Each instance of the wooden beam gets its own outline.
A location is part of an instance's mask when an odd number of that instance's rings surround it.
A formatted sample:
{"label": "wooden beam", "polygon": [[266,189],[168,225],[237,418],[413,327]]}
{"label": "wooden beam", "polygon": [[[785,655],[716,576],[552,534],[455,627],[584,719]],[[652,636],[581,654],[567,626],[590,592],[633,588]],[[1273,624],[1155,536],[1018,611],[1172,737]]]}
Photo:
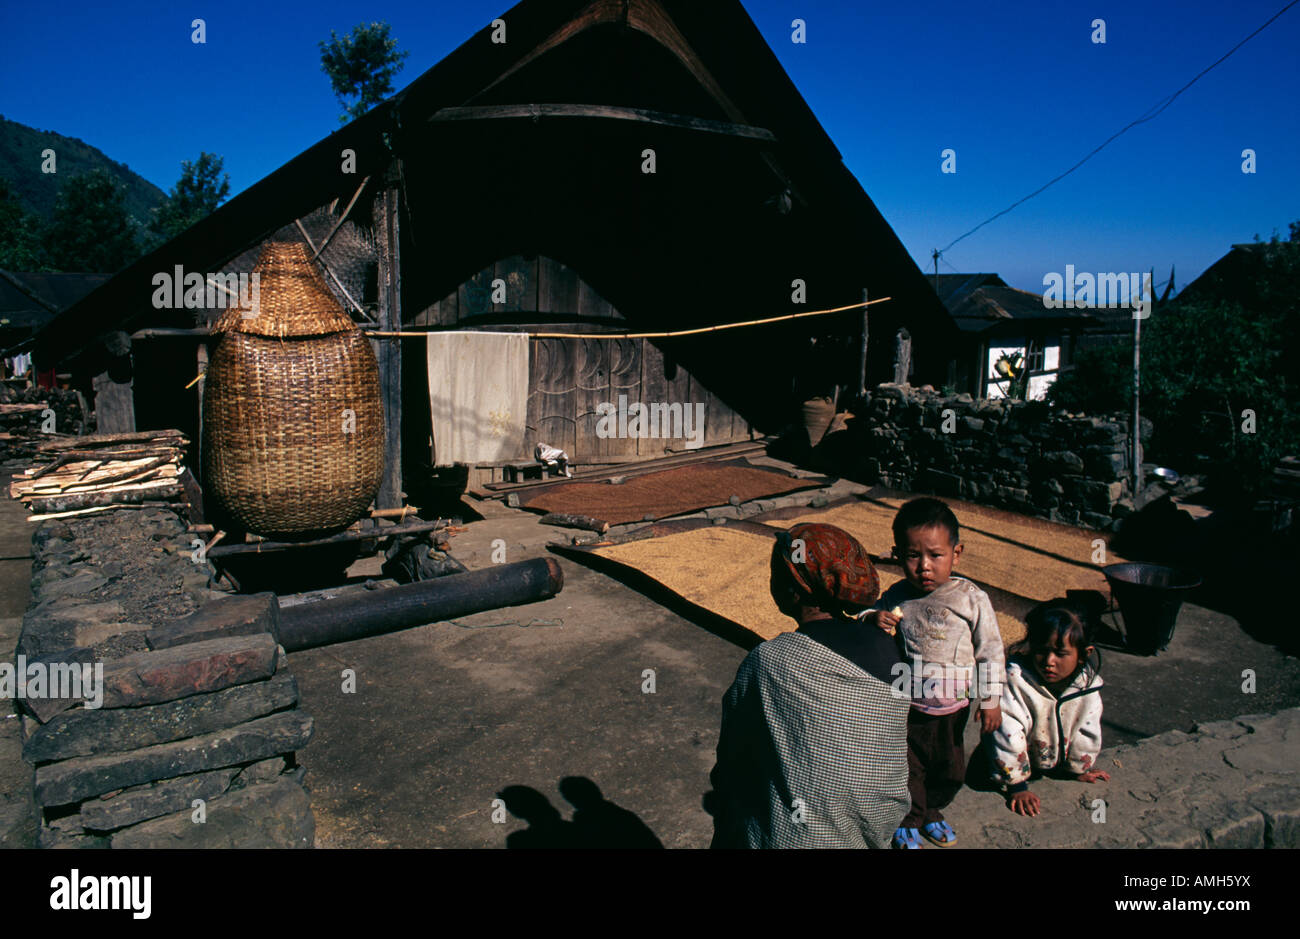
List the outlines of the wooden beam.
{"label": "wooden beam", "polygon": [[[363,309],[350,294],[324,261],[318,261],[321,268],[333,281],[343,295],[364,320],[367,324],[375,325]],[[295,223],[308,245],[315,251],[313,241],[300,220],[295,219]]]}
{"label": "wooden beam", "polygon": [[[864,306],[862,312],[862,326],[860,342],[859,382],[858,395],[860,399],[865,399],[867,391],[867,372],[870,306]],[[869,302],[868,289],[862,288],[862,301],[864,305]]]}
{"label": "wooden beam", "polygon": [[380,540],[395,537],[423,534],[448,528],[450,524],[459,520],[441,518],[434,520],[423,520],[396,525],[345,530],[336,534],[301,542],[281,542],[265,540],[240,544],[228,544],[212,550],[206,554],[213,559],[238,555],[291,552],[301,548],[361,541]]}
{"label": "wooden beam", "polygon": [[[366,176],[363,180],[344,210],[342,214],[325,237],[319,247],[315,249],[312,260],[316,260],[329,244],[346,220],[352,208],[364,190],[371,177]],[[336,199],[332,206],[337,203]]]}
{"label": "wooden beam", "polygon": [[[401,441],[402,402],[401,343],[378,342],[376,350],[384,418],[384,470],[375,506],[380,509],[400,508],[402,504]],[[400,330],[402,325],[401,302],[399,192],[392,185],[385,185],[375,199],[373,213],[378,263],[378,293],[380,330]]]}
{"label": "wooden beam", "polygon": [[711,120],[692,116],[627,107],[593,104],[559,103],[534,103],[468,107],[445,107],[427,119],[431,122],[448,122],[505,119],[573,118],[618,120],[698,131],[774,143],[778,140],[770,130],[749,125]]}

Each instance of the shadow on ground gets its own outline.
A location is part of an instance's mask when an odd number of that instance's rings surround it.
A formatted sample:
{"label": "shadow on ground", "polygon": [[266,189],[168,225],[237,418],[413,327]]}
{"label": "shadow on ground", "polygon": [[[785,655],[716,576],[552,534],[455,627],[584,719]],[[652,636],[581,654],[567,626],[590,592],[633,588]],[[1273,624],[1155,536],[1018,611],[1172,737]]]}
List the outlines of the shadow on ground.
{"label": "shadow on ground", "polygon": [[546,796],[531,787],[518,785],[507,786],[498,793],[510,813],[528,823],[528,828],[511,833],[506,839],[507,849],[570,848],[640,849],[662,849],[663,845],[646,824],[634,813],[604,798],[598,786],[588,778],[570,776],[559,781],[560,792],[574,809],[572,820],[566,821]]}

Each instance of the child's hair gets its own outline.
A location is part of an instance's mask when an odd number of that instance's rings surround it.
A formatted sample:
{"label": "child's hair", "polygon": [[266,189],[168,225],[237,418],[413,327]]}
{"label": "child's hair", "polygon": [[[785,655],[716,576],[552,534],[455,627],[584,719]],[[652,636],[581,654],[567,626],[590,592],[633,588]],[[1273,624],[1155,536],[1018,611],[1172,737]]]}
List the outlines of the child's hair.
{"label": "child's hair", "polygon": [[1084,650],[1093,644],[1091,625],[1087,617],[1066,600],[1057,599],[1040,604],[1030,611],[1026,617],[1027,638],[1017,649],[1023,653],[1028,653],[1048,647],[1055,636],[1059,636],[1080,653],[1079,664],[1082,668]]}
{"label": "child's hair", "polygon": [[959,538],[959,527],[957,518],[950,508],[943,502],[935,498],[923,497],[910,500],[901,506],[893,522],[892,528],[896,544],[902,545],[908,531],[917,528],[924,528],[939,526],[948,530],[951,545],[957,545]]}

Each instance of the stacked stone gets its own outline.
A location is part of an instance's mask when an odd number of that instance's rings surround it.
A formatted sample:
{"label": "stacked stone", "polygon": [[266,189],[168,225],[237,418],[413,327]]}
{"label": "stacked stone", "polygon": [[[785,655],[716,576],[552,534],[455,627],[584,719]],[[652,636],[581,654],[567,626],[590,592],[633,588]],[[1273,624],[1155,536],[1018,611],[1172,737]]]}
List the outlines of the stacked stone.
{"label": "stacked stone", "polygon": [[86,518],[44,522],[34,537],[33,604],[26,615],[18,649],[28,668],[61,663],[102,665],[102,698],[94,708],[96,689],[86,689],[82,699],[22,697],[23,757],[34,766],[34,798],[41,811],[39,844],[48,847],[311,847],[315,827],[295,754],[311,738],[312,719],[298,708],[298,689],[278,640],[278,604],[273,593],[231,598],[208,590],[209,573],[179,517],[169,510],[115,510]]}
{"label": "stacked stone", "polygon": [[[65,434],[89,434],[94,432],[94,421],[84,412],[84,399],[74,390],[33,387],[17,389],[0,382],[0,404],[41,404],[54,413],[54,431]],[[41,429],[46,426],[46,413],[42,410],[12,415],[0,422],[6,436],[0,436],[0,461],[30,457],[35,453],[38,445],[51,439]]]}
{"label": "stacked stone", "polygon": [[[1133,508],[1128,452],[1130,423],[1124,416],[1089,416],[1052,413],[1043,404],[974,399],[968,394],[945,396],[926,386],[920,389],[906,385],[882,384],[869,393],[868,407],[850,425],[851,442],[843,453],[851,465],[849,476],[895,488],[959,498],[1065,523],[1112,530]],[[1150,437],[1150,422],[1142,420],[1142,439]]]}

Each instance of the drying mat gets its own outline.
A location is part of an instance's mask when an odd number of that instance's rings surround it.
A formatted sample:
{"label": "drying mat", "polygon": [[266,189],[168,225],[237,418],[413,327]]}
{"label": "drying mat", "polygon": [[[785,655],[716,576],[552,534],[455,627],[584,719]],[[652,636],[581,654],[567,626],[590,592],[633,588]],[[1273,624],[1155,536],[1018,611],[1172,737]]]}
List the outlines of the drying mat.
{"label": "drying mat", "polygon": [[[730,521],[725,525],[713,525],[710,520],[683,520],[656,524],[599,544],[572,547],[553,544],[552,550],[603,567],[607,566],[634,571],[686,601],[690,606],[720,617],[765,640],[795,629],[795,621],[780,612],[770,596],[770,555],[777,528],[748,521]],[[1035,602],[983,584],[998,615],[1005,644],[1024,638],[1023,616]],[[903,577],[901,568],[891,561],[874,556],[883,592]]]}
{"label": "drying mat", "polygon": [[580,515],[614,524],[659,519],[725,504],[734,496],[741,502],[830,485],[836,480],[825,477],[793,478],[783,471],[754,465],[742,459],[677,467],[630,478],[618,485],[605,482],[574,482],[548,486],[544,492],[520,496],[521,507],[536,511]]}

